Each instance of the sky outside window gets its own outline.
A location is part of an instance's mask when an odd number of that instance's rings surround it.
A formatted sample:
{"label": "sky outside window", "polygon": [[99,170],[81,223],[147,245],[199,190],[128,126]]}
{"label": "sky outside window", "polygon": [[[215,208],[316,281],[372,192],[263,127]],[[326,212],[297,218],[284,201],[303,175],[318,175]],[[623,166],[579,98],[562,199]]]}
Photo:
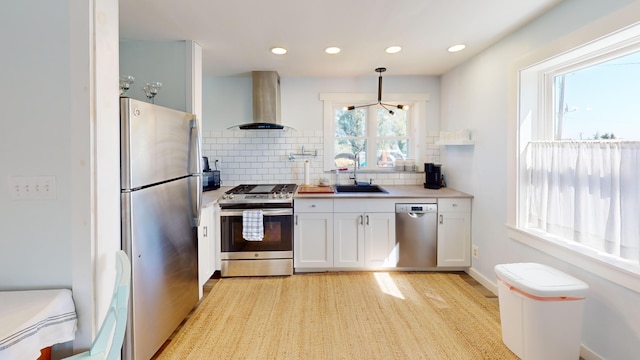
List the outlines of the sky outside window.
{"label": "sky outside window", "polygon": [[[585,140],[612,134],[619,140],[640,140],[640,51],[585,68],[554,77],[554,84],[556,91],[556,138],[562,140]],[[562,91],[564,87],[564,98]]]}

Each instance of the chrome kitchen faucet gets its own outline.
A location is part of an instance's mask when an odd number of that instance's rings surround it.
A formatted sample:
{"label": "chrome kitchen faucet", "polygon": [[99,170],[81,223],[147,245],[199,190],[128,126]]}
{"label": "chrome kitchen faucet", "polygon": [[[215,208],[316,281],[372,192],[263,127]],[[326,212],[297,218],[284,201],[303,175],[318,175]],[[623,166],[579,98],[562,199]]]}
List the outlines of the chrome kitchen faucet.
{"label": "chrome kitchen faucet", "polygon": [[359,165],[359,153],[358,151],[355,155],[354,160],[354,168],[353,177],[351,177],[349,178],[354,180],[354,185],[358,186],[357,175],[357,168]]}

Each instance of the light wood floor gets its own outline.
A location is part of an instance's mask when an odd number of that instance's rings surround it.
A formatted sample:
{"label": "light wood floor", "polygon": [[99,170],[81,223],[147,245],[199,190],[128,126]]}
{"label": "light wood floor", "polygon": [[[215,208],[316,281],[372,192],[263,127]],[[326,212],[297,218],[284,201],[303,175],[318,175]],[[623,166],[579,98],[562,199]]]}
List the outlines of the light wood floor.
{"label": "light wood floor", "polygon": [[[457,274],[477,291],[492,302],[498,305],[498,297],[489,290],[487,289],[469,275],[463,272],[454,272]],[[187,317],[178,327],[174,332],[154,356],[152,360],[157,358],[173,339],[180,331],[183,325],[191,315],[197,306],[198,308],[199,302]],[[208,295],[216,283],[219,279],[219,273],[216,273],[212,278],[208,280],[205,284],[203,288],[203,299]]]}
{"label": "light wood floor", "polygon": [[[465,272],[455,272],[455,274],[459,274],[460,277],[482,295],[497,306],[499,306],[498,297],[478,282]],[[198,303],[191,312],[168,339],[154,356],[152,360],[156,359],[173,339],[178,334],[186,320],[190,317],[194,310],[198,307],[199,303]],[[219,271],[215,275],[204,284],[203,291],[203,299],[208,295],[220,277]],[[584,360],[584,358],[580,356],[580,360]]]}

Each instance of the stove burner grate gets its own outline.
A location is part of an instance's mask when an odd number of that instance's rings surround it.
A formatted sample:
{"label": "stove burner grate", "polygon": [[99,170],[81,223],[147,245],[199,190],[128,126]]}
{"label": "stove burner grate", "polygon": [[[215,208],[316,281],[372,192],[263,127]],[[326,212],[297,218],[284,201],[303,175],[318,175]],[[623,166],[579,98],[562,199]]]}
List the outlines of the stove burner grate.
{"label": "stove burner grate", "polygon": [[259,185],[251,184],[241,184],[227,191],[226,190],[226,194],[267,194],[288,193],[294,193],[298,185],[294,184],[263,184]]}

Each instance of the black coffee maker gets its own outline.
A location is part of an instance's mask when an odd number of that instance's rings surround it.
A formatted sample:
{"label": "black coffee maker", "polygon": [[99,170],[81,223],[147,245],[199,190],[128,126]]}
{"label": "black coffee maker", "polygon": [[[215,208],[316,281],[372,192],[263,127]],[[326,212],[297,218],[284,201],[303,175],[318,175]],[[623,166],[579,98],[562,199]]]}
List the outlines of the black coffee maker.
{"label": "black coffee maker", "polygon": [[202,166],[203,170],[202,177],[203,191],[206,191],[218,189],[220,186],[220,171],[216,169],[217,170],[211,170],[210,167],[208,157],[202,157]]}
{"label": "black coffee maker", "polygon": [[441,165],[437,165],[432,163],[425,163],[424,166],[425,176],[425,180],[424,187],[431,189],[440,189],[442,185],[441,172]]}

